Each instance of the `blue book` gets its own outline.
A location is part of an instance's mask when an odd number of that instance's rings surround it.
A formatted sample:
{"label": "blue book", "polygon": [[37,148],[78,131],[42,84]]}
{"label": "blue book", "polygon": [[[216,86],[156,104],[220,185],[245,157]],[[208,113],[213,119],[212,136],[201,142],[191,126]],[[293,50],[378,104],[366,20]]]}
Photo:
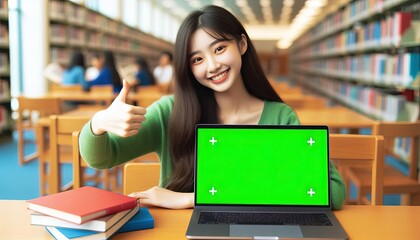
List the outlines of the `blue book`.
{"label": "blue book", "polygon": [[116,233],[120,233],[145,229],[149,229],[154,227],[154,220],[149,211],[148,208],[140,208],[140,210],[138,211],[121,226],[117,223],[105,232],[100,232],[88,230],[75,229],[49,226],[46,226],[47,231],[57,240],[66,239],[107,239]]}
{"label": "blue book", "polygon": [[126,232],[139,230],[148,229],[154,228],[154,220],[149,211],[148,208],[140,208],[140,211],[131,219],[118,230],[117,233],[121,233]]}

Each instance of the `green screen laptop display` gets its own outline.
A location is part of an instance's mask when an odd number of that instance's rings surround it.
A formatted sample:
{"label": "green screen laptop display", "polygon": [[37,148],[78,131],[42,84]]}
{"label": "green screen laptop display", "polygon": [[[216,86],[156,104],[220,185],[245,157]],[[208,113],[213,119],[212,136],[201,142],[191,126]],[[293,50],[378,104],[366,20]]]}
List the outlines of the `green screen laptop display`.
{"label": "green screen laptop display", "polygon": [[292,127],[270,126],[266,127],[234,126],[227,127],[220,125],[199,125],[197,129],[196,150],[197,163],[196,168],[196,204],[251,205],[291,205],[329,206],[328,147],[328,131],[326,127]]}

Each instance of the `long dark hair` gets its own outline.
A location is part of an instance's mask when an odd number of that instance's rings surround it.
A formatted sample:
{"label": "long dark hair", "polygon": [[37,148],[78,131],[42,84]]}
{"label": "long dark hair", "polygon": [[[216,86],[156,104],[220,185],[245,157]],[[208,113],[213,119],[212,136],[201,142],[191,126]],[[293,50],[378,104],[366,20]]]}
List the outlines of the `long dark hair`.
{"label": "long dark hair", "polygon": [[141,71],[144,71],[150,80],[151,81],[151,85],[155,85],[156,83],[156,81],[153,74],[152,73],[148,65],[148,64],[145,59],[141,57],[137,57],[136,62],[136,64],[140,66],[141,67]]}
{"label": "long dark hair", "polygon": [[115,61],[113,53],[110,51],[105,51],[104,54],[104,66],[105,66],[111,71],[112,77],[112,82],[114,86],[117,86],[122,87],[122,83],[121,78],[117,70]]}
{"label": "long dark hair", "polygon": [[78,66],[82,67],[84,69],[86,68],[84,55],[83,54],[80,50],[74,50],[71,57],[70,61],[67,68],[69,70],[71,70],[73,67]]}
{"label": "long dark hair", "polygon": [[216,101],[213,90],[203,86],[197,81],[192,72],[189,62],[189,56],[191,37],[198,29],[202,29],[217,39],[240,41],[242,34],[246,36],[248,46],[246,51],[242,56],[242,61],[241,74],[246,90],[252,95],[262,100],[283,102],[271,86],[261,67],[254,47],[249,37],[241,23],[228,11],[220,7],[214,6],[208,6],[199,11],[195,11],[185,18],[181,25],[176,38],[174,58],[173,64],[174,68],[175,84],[175,99],[172,114],[170,120],[170,150],[173,166],[173,172],[168,182],[168,189],[181,192],[189,192],[193,191],[194,185],[193,173],[194,165],[194,133],[196,124],[201,123],[208,123],[213,124],[220,123],[219,112],[219,107]]}

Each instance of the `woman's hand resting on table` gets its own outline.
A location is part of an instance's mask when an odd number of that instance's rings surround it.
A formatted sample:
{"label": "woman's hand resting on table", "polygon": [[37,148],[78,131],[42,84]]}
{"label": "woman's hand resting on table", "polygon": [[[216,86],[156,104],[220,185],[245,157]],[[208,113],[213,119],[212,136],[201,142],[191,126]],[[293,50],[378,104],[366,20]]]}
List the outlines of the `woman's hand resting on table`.
{"label": "woman's hand resting on table", "polygon": [[194,193],[188,193],[176,192],[159,187],[156,186],[154,187],[142,192],[135,192],[130,194],[129,196],[138,198],[140,202],[140,206],[155,206],[164,208],[175,209],[181,209],[192,208],[194,204]]}
{"label": "woman's hand resting on table", "polygon": [[96,135],[100,135],[106,132],[109,132],[117,135],[121,137],[128,137],[137,134],[141,125],[141,124],[145,119],[146,108],[135,106],[126,103],[127,97],[129,93],[130,87],[127,81],[123,79],[123,87],[119,94],[108,108],[100,111],[96,113],[93,117],[91,122],[91,126],[92,132]]}

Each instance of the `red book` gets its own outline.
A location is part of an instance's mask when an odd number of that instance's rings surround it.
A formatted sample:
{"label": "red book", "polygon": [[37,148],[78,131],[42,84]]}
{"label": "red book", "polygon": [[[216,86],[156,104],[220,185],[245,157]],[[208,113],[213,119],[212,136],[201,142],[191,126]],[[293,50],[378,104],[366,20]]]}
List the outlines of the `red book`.
{"label": "red book", "polygon": [[28,208],[34,211],[41,213],[71,222],[79,224],[108,215],[136,207],[137,203],[136,198],[131,197],[124,195],[93,187],[87,186],[79,188],[41,197],[26,201],[29,203]]}

